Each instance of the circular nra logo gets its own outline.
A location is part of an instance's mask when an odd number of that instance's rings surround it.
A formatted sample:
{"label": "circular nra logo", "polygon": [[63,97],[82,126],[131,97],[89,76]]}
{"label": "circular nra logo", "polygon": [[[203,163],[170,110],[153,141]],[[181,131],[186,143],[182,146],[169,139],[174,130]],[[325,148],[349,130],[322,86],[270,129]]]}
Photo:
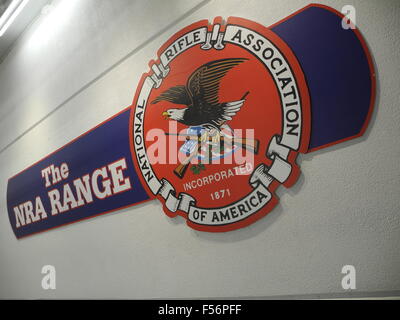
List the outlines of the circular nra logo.
{"label": "circular nra logo", "polygon": [[137,170],[141,172],[141,180],[148,189],[149,194],[160,199],[167,215],[171,217],[179,215],[187,219],[187,224],[194,229],[213,232],[229,231],[246,226],[264,216],[276,206],[278,199],[273,193],[280,184],[289,187],[297,180],[299,169],[295,162],[298,153],[307,151],[310,132],[310,105],[307,86],[299,64],[288,46],[272,31],[254,22],[239,18],[230,17],[225,23],[218,17],[211,26],[206,19],[192,24],[171,37],[159,50],[157,60],[150,62],[150,71],[143,75],[137,90],[131,112],[130,127],[131,150]]}

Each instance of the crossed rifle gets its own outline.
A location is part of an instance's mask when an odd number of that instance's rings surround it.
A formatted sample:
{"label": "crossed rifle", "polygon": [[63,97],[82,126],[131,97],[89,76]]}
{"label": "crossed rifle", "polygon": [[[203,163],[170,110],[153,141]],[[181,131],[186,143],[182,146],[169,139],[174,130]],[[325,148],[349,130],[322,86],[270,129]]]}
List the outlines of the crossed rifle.
{"label": "crossed rifle", "polygon": [[[166,135],[171,136],[182,136],[186,137],[186,141],[192,140],[197,141],[197,146],[191,152],[187,152],[186,157],[174,170],[175,175],[182,179],[184,176],[190,164],[191,160],[199,154],[201,150],[202,145],[205,141],[201,139],[202,135],[200,133],[196,134],[187,134],[169,133],[165,133]],[[254,154],[258,154],[259,148],[259,140],[257,139],[241,138],[221,136],[220,139],[220,144],[223,145],[226,141],[232,145],[237,145],[245,149],[254,153]],[[207,140],[212,142],[212,137],[209,136]]]}

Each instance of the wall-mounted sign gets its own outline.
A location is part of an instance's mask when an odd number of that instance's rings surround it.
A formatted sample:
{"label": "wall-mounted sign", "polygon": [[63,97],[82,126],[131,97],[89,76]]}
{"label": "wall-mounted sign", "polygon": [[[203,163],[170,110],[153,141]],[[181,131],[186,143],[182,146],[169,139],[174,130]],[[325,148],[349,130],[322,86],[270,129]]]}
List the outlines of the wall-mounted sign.
{"label": "wall-mounted sign", "polygon": [[373,109],[375,90],[375,77],[371,58],[365,42],[357,29],[342,29],[342,14],[328,7],[317,5],[310,5],[268,28],[246,19],[231,17],[224,21],[217,17],[211,25],[208,20],[203,20],[186,27],[173,36],[159,49],[156,59],[151,61],[149,72],[143,75],[131,106],[15,176],[9,179],[7,197],[9,218],[14,232],[18,238],[157,198],[162,202],[165,213],[171,217],[179,215],[185,218],[189,226],[197,230],[215,232],[234,230],[249,225],[272,210],[279,201],[273,192],[281,185],[289,189],[296,181],[300,172],[296,160],[298,153],[310,152],[362,135],[366,129]]}

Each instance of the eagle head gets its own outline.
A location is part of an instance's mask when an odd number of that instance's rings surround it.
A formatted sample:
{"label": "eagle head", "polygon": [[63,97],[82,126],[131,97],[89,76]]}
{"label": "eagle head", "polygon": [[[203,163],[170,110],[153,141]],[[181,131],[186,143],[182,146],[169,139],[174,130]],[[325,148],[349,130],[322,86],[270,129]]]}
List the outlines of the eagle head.
{"label": "eagle head", "polygon": [[165,119],[170,119],[178,121],[183,120],[185,111],[186,111],[186,107],[185,109],[169,109],[163,112],[162,115],[163,117],[164,115]]}

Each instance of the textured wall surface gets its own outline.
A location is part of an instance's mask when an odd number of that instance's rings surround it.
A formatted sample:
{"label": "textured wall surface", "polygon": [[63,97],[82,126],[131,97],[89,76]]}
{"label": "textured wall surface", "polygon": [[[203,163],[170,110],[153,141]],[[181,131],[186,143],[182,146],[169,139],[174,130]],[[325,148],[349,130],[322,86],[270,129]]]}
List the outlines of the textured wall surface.
{"label": "textured wall surface", "polygon": [[[181,218],[171,220],[164,215],[158,202],[154,201],[20,240],[16,239],[9,224],[6,207],[6,187],[8,178],[131,104],[138,80],[162,43],[181,28],[200,19],[234,15],[251,19],[268,26],[309,3],[302,0],[223,0],[201,1],[66,0],[54,1],[52,10],[39,16],[23,34],[0,66],[0,298],[88,298],[243,297],[318,297],[381,295],[398,295],[400,291],[400,159],[399,58],[400,4],[398,0],[389,1],[355,0],[350,3],[356,8],[357,22],[373,54],[377,71],[377,102],[370,126],[363,138],[300,157],[302,176],[295,186],[289,190],[279,189],[280,205],[262,220],[244,229],[222,234],[203,233],[189,229]],[[353,264],[357,271],[357,289],[350,293],[341,288],[342,265]],[[45,291],[41,287],[41,267],[47,264],[55,265],[57,272],[57,289]],[[340,10],[348,1],[320,1]]]}

